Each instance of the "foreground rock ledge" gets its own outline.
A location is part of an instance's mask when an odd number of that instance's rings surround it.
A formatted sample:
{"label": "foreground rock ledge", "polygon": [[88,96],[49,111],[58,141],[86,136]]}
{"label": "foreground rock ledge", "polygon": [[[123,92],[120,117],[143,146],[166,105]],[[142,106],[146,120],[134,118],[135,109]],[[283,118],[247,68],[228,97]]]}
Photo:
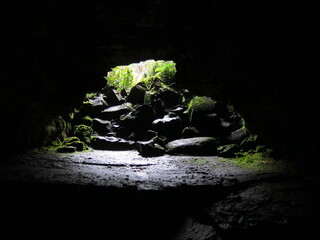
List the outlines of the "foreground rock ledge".
{"label": "foreground rock ledge", "polygon": [[[156,157],[142,157],[136,150],[120,151],[114,151],[92,150],[94,151],[80,152],[69,154],[65,154],[42,152],[30,152],[26,154],[18,156],[15,160],[2,167],[0,171],[0,178],[6,180],[34,181],[46,183],[56,183],[103,186],[122,187],[129,186],[144,190],[155,190],[170,187],[177,187],[183,185],[193,186],[202,185],[227,185],[285,174],[282,169],[274,167],[257,169],[252,169],[241,167],[227,161],[222,160],[215,156],[177,156],[167,155]],[[174,141],[170,144],[177,147],[182,146]],[[214,142],[210,141],[204,141],[210,145]]]}
{"label": "foreground rock ledge", "polygon": [[[203,240],[256,239],[265,240],[306,239],[316,233],[320,222],[317,212],[319,199],[319,182],[312,177],[298,178],[279,168],[271,167],[257,170],[243,168],[211,156],[168,156],[143,158],[135,151],[130,151],[96,151],[67,154],[51,154],[40,152],[30,152],[1,165],[0,174],[4,199],[7,203],[4,214],[6,221],[4,236],[17,236],[21,234],[16,228],[30,236],[49,234],[57,239],[66,239],[63,229],[70,228],[75,229],[71,235],[81,236],[90,232],[90,236],[97,239],[104,235],[110,239],[150,239],[154,239],[183,240],[192,239]],[[31,228],[25,228],[26,222],[41,226],[41,231]],[[85,228],[79,227],[78,210],[82,213],[80,221],[85,223]],[[56,222],[62,214],[67,221]],[[61,231],[51,231],[52,226],[58,227]],[[21,210],[28,205],[32,210]],[[20,220],[18,229],[16,215]],[[30,222],[30,213],[35,217]],[[39,208],[44,210],[46,216],[43,215]],[[96,228],[99,223],[103,228]],[[69,213],[65,216],[65,210]]]}

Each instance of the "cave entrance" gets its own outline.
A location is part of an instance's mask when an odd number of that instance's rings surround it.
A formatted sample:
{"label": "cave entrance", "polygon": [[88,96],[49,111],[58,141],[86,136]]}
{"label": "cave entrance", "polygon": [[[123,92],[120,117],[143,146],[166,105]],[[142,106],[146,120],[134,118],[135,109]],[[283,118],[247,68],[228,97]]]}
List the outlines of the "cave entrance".
{"label": "cave entrance", "polygon": [[227,105],[206,96],[199,96],[175,82],[176,64],[172,61],[156,60],[148,60],[123,66],[117,66],[107,73],[106,80],[106,86],[96,92],[86,94],[85,98],[80,108],[74,112],[71,121],[70,137],[66,138],[63,145],[58,147],[57,152],[70,152],[84,149],[86,145],[97,150],[138,150],[141,156],[146,157],[160,156],[165,154],[202,155],[229,157],[234,157],[241,151],[255,150],[257,136],[250,133],[242,116],[236,112],[233,106]]}
{"label": "cave entrance", "polygon": [[[191,184],[214,184],[224,179],[234,179],[234,176],[245,176],[252,174],[251,170],[264,163],[269,162],[269,150],[259,144],[258,137],[249,131],[243,118],[232,106],[205,96],[198,95],[180,85],[176,84],[175,77],[177,70],[174,61],[154,60],[147,60],[141,62],[113,68],[106,76],[106,85],[97,92],[87,93],[80,107],[70,114],[70,118],[66,123],[65,132],[52,143],[51,152],[36,152],[31,156],[22,159],[31,159],[34,166],[44,166],[43,162],[35,164],[38,160],[45,159],[50,160],[45,164],[58,163],[63,165],[65,174],[54,168],[49,170],[60,173],[53,179],[65,182],[75,181],[86,184],[92,181],[99,185],[139,185],[139,188],[156,188],[184,183]],[[29,171],[39,176],[38,172],[45,173],[44,180],[53,175],[46,170],[39,171],[30,166]],[[263,171],[268,171],[264,166]]]}

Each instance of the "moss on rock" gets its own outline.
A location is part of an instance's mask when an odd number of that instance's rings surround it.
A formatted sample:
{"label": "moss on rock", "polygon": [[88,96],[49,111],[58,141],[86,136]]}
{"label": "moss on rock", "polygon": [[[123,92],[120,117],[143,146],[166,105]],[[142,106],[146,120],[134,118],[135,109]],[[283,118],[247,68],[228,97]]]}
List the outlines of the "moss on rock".
{"label": "moss on rock", "polygon": [[199,113],[201,112],[206,113],[210,112],[213,110],[214,110],[216,103],[216,101],[215,101],[209,97],[203,96],[196,96],[188,103],[188,107],[187,112],[188,112],[190,121],[192,121],[193,114],[196,112]]}
{"label": "moss on rock", "polygon": [[67,144],[77,141],[81,141],[80,140],[78,137],[72,136],[74,137],[69,137],[64,139],[63,143],[64,145]]}
{"label": "moss on rock", "polygon": [[70,142],[65,145],[66,146],[71,146],[76,148],[76,151],[82,151],[86,149],[86,146],[84,142],[80,141],[72,141],[74,142]]}
{"label": "moss on rock", "polygon": [[85,125],[91,127],[92,127],[93,121],[93,120],[90,116],[86,116],[84,117],[83,117],[81,122]]}
{"label": "moss on rock", "polygon": [[74,135],[80,139],[82,141],[87,144],[90,144],[90,139],[92,132],[93,134],[93,129],[90,127],[83,124],[75,126]]}

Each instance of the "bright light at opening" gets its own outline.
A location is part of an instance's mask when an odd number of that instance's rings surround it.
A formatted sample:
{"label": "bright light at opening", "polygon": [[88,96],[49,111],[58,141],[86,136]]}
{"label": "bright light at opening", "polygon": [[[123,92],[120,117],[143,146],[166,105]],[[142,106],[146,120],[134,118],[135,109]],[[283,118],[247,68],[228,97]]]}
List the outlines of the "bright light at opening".
{"label": "bright light at opening", "polygon": [[176,72],[176,64],[172,61],[156,60],[158,61],[152,60],[146,60],[139,63],[135,63],[128,65],[118,66],[109,71],[106,77],[105,77],[108,82],[108,85],[114,86],[119,90],[126,89],[124,90],[129,90],[135,85],[140,82],[145,82],[146,84],[154,82],[155,80],[159,80],[165,84],[169,84],[173,83]]}

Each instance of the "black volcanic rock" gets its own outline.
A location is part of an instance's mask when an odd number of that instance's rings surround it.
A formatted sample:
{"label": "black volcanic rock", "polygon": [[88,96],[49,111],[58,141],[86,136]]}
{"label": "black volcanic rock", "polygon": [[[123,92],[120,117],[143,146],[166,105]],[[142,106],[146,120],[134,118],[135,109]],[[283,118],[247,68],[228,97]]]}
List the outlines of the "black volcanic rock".
{"label": "black volcanic rock", "polygon": [[91,146],[93,149],[100,150],[130,150],[134,149],[134,142],[130,141],[127,141],[123,139],[114,137],[110,137],[94,136],[91,140]]}
{"label": "black volcanic rock", "polygon": [[124,104],[113,106],[106,109],[102,112],[102,119],[107,120],[115,119],[120,117],[120,116],[129,112],[132,110],[132,104],[128,103],[124,103]]}
{"label": "black volcanic rock", "polygon": [[144,100],[145,94],[147,90],[144,84],[142,83],[138,83],[138,84],[132,87],[127,97],[127,101],[133,104],[143,104],[144,102]]}
{"label": "black volcanic rock", "polygon": [[180,139],[169,142],[165,147],[166,147],[166,151],[170,154],[177,154],[196,155],[215,155],[217,154],[217,150],[218,142],[215,138],[209,137],[196,137],[194,138]]}
{"label": "black volcanic rock", "polygon": [[172,139],[176,139],[181,137],[181,133],[182,129],[181,121],[180,117],[176,116],[166,115],[161,119],[157,119],[153,121],[152,125],[155,131],[159,133],[161,135],[163,135],[167,137],[172,140]]}

